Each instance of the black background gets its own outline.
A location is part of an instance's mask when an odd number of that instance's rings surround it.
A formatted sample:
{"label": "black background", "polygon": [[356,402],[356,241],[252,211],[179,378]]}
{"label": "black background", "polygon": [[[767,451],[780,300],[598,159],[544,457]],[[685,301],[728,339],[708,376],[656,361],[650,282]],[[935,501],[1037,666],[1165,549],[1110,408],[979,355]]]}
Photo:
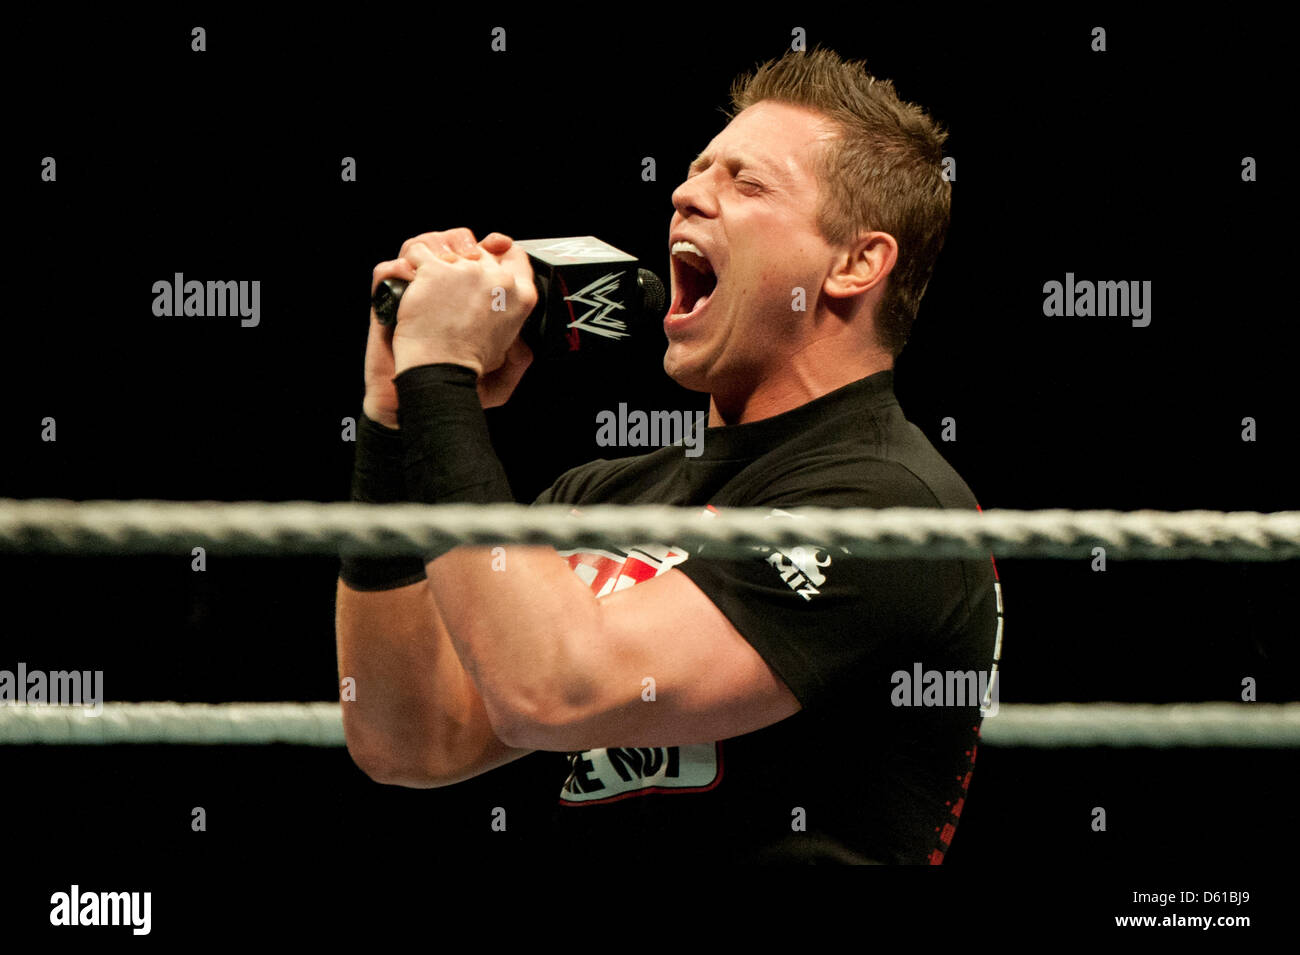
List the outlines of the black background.
{"label": "black background", "polygon": [[[1020,19],[976,13],[702,13],[666,6],[660,10],[434,13],[382,9],[276,18],[195,11],[150,19],[17,16],[5,41],[11,88],[5,167],[14,307],[6,331],[0,496],[83,499],[345,500],[354,446],[341,440],[342,418],[359,415],[370,269],[417,232],[460,226],[526,237],[596,234],[666,275],[670,195],[689,162],[722,127],[730,79],[788,47],[792,26],[890,79],[952,132],[945,153],[957,160],[952,229],[895,380],[903,407],[990,508],[1295,509],[1291,227],[1279,127],[1291,118],[1278,24],[1065,11]],[[528,759],[448,790],[406,791],[372,784],[340,748],[0,748],[0,806],[25,867],[2,906],[13,925],[45,923],[49,894],[72,884],[154,889],[155,934],[189,932],[246,895],[232,872],[259,895],[385,881],[414,868],[432,883],[558,861],[530,852],[556,785]],[[1259,906],[1280,902],[1293,841],[1294,751],[1007,750],[984,747],[945,875],[890,902],[931,910],[987,894],[1000,905],[1003,928],[1041,918],[1093,929],[1133,912],[1132,891],[1250,889]],[[103,669],[108,700],[336,700],[332,560],[214,559],[194,574],[188,554],[155,558],[4,557],[0,669]],[[1084,561],[1000,561],[1007,611],[1001,702],[1236,700],[1247,676],[1267,703],[1298,698],[1293,564],[1111,561],[1101,574]],[[618,364],[535,364],[509,405],[489,415],[497,448],[521,500],[529,500],[567,467],[620,451],[595,446],[595,412],[607,408],[704,409],[706,397],[681,390],[662,374],[663,333],[651,324],[639,347]],[[261,280],[261,322],[153,316],[153,281],[188,278]],[[1042,316],[1043,282],[1079,279],[1152,281],[1152,322]],[[508,808],[510,832],[489,831],[489,806]],[[551,880],[521,886],[522,898],[550,898]],[[343,156],[356,158],[359,182],[339,181]],[[207,28],[207,53],[190,51],[192,26]],[[507,52],[490,51],[491,27],[507,28]],[[1108,51],[1091,52],[1091,28],[1107,27]],[[39,181],[43,157],[57,158],[57,183]],[[1242,157],[1258,160],[1259,182],[1241,181]],[[209,831],[190,832],[190,809],[202,805]],[[1107,832],[1090,830],[1092,806],[1107,808]],[[45,416],[57,419],[57,443],[40,441]],[[941,442],[942,418],[956,419],[957,441]],[[645,156],[655,157],[658,181],[641,180]],[[1246,416],[1257,420],[1258,441],[1240,438]]]}

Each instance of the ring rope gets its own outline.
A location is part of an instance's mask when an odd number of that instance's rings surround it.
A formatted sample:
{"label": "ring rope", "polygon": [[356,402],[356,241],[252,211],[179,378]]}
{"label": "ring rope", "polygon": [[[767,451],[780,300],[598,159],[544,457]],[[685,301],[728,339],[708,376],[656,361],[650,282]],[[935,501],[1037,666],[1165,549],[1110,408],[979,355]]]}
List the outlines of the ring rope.
{"label": "ring rope", "polygon": [[336,554],[343,547],[356,554],[421,553],[458,544],[515,544],[585,546],[664,540],[712,556],[744,556],[763,546],[852,546],[855,557],[945,559],[962,557],[1061,558],[1093,556],[1094,547],[1105,547],[1109,556],[1141,559],[1284,560],[1300,558],[1300,511],[1270,513],[1197,511],[952,510],[921,508],[857,509],[796,508],[794,520],[775,519],[770,510],[742,508],[705,513],[701,508],[597,505],[576,514],[570,506],[453,505],[314,503],[17,500],[0,498],[0,553],[187,553],[195,546],[226,554]]}
{"label": "ring rope", "polygon": [[[99,716],[82,706],[15,703],[0,706],[0,745],[107,745],[111,744],[246,745],[284,744],[335,748],[345,745],[340,703],[200,703],[146,702],[104,704]],[[997,747],[1232,747],[1281,748],[1300,747],[1300,703],[1211,703],[1147,704],[1092,703],[1005,704],[982,722],[981,742]]]}

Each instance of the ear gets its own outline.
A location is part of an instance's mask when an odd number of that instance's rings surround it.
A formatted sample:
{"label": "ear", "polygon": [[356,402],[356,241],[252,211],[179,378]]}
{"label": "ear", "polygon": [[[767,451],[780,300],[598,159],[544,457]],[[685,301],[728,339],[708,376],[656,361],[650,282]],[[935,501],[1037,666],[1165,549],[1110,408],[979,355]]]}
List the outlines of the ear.
{"label": "ear", "polygon": [[829,296],[836,298],[850,298],[869,291],[881,284],[895,266],[898,254],[898,244],[892,235],[884,232],[869,232],[863,234],[851,245],[843,249],[823,285],[823,291]]}

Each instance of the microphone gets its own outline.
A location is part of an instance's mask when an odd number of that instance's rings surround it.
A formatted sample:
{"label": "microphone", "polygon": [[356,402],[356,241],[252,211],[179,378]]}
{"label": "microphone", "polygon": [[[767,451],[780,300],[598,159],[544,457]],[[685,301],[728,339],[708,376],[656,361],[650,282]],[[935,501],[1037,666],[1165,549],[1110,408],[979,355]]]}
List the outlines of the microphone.
{"label": "microphone", "polygon": [[[579,353],[626,353],[638,330],[637,317],[648,314],[661,317],[667,301],[663,283],[653,271],[638,267],[638,259],[592,236],[515,241],[514,245],[524,249],[532,265],[539,302],[525,321],[520,334],[538,358],[552,358]],[[399,279],[386,279],[376,289],[372,302],[379,323],[387,325],[396,323],[399,300],[408,283]]]}

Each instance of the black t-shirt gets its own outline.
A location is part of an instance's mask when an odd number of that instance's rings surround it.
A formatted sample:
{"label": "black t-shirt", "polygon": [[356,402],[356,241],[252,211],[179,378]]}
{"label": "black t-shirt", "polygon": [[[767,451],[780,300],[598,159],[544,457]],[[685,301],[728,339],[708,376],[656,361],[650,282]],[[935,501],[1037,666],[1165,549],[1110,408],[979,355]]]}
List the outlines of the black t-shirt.
{"label": "black t-shirt", "polygon": [[[1000,600],[991,559],[934,561],[863,559],[841,547],[757,548],[753,557],[723,558],[661,542],[628,541],[621,549],[559,551],[599,596],[676,568],[709,597],[787,685],[803,706],[798,714],[762,730],[710,744],[652,748],[609,748],[556,757],[557,829],[563,850],[579,858],[670,861],[939,863],[955,832],[975,759],[982,696],[995,666],[995,642],[1000,640]],[[796,520],[784,510],[804,506],[977,508],[969,488],[916,427],[906,421],[893,393],[892,370],[859,380],[786,413],[749,424],[707,430],[698,457],[675,445],[633,458],[595,461],[567,472],[534,503],[679,505],[715,509],[738,507],[772,508],[774,520]]]}

